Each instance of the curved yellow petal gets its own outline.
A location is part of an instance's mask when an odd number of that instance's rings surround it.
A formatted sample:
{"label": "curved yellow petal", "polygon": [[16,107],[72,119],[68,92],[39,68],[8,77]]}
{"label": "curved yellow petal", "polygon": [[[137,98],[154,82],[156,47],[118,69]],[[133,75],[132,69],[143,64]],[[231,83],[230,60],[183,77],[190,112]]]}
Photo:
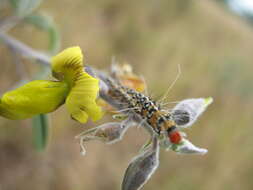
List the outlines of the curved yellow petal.
{"label": "curved yellow petal", "polygon": [[82,123],[83,123],[87,122],[88,116],[94,121],[98,120],[102,117],[102,113],[101,109],[96,103],[96,99],[98,94],[99,88],[99,83],[98,79],[95,78],[84,72],[83,71],[76,79],[75,83],[72,88],[66,100],[66,105],[68,110],[71,114],[72,118]]}
{"label": "curved yellow petal", "polygon": [[36,80],[28,83],[14,90],[8,92],[4,94],[0,100],[0,115],[9,119],[25,119],[33,116],[39,114],[52,112],[53,111],[63,104],[68,93],[69,89],[65,82],[55,81],[40,80]]}
{"label": "curved yellow petal", "polygon": [[52,63],[52,73],[54,77],[60,80],[64,80],[71,84],[76,76],[79,74],[77,73],[83,72],[83,56],[80,47],[76,46],[77,47],[71,47],[64,50],[60,53],[53,57],[51,61]]}
{"label": "curved yellow petal", "polygon": [[71,89],[68,95],[66,100],[66,104],[67,108],[70,113],[72,118],[82,123],[87,122],[89,116],[93,121],[95,121],[101,118],[102,114],[100,107],[96,104],[96,100],[99,90],[99,81],[85,72],[83,66],[83,57],[81,49],[78,47],[72,47],[63,51],[54,57],[52,59],[52,72],[55,77],[60,80],[66,81]]}

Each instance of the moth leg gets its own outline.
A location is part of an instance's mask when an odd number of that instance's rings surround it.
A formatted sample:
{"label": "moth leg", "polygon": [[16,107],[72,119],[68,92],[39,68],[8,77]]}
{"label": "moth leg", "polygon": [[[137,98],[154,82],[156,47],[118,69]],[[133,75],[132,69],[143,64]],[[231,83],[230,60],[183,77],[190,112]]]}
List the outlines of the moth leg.
{"label": "moth leg", "polygon": [[127,119],[128,115],[126,114],[115,114],[111,117],[114,119],[120,120],[124,120]]}
{"label": "moth leg", "polygon": [[146,123],[146,119],[147,118],[143,119],[138,123],[137,128],[138,129],[142,126],[145,121]]}

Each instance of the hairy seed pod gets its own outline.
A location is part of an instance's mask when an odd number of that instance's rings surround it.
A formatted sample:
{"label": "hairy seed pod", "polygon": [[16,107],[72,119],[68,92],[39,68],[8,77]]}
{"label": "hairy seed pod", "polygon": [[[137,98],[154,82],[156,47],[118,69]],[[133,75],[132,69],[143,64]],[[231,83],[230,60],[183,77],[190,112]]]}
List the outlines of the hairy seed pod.
{"label": "hairy seed pod", "polygon": [[152,145],[138,156],[132,160],[127,169],[125,173],[124,178],[122,184],[122,190],[139,190],[150,178],[157,168],[159,164],[159,151],[158,140],[155,138]]}
{"label": "hairy seed pod", "polygon": [[188,127],[192,125],[197,119],[205,110],[212,102],[213,100],[210,96],[209,98],[205,98],[189,99],[184,100],[178,103],[173,110],[171,114],[172,114],[172,117],[178,126],[183,127]]}
{"label": "hairy seed pod", "polygon": [[206,149],[197,147],[191,143],[191,142],[186,139],[183,139],[181,143],[182,144],[176,145],[178,144],[173,144],[171,148],[171,149],[180,154],[198,154],[203,155],[207,153],[209,151]]}
{"label": "hairy seed pod", "polygon": [[92,129],[87,130],[80,134],[75,137],[78,139],[80,139],[81,153],[83,155],[87,154],[86,153],[86,151],[84,147],[84,142],[93,140],[97,140],[103,142],[107,144],[111,144],[113,143],[121,140],[127,130],[133,123],[131,118],[127,118],[127,119],[121,122],[112,122],[103,124],[95,128],[90,128]]}
{"label": "hairy seed pod", "polygon": [[106,143],[110,144],[112,143],[120,140],[124,134],[127,128],[126,125],[123,124],[118,122],[110,122],[112,123],[107,123],[100,126],[95,132],[94,137],[101,138],[102,141]]}

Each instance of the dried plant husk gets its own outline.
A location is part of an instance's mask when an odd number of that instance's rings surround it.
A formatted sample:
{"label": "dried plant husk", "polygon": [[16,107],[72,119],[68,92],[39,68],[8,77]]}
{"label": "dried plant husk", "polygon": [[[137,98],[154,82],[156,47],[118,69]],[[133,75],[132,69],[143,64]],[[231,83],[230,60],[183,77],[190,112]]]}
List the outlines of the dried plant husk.
{"label": "dried plant husk", "polygon": [[182,101],[177,104],[171,113],[174,120],[179,127],[186,128],[191,126],[206,109],[213,101],[213,100],[210,96],[209,98],[205,98],[187,99]]}
{"label": "dried plant husk", "polygon": [[86,151],[84,147],[84,142],[93,140],[97,140],[107,144],[111,144],[115,142],[120,141],[129,127],[133,125],[134,123],[131,118],[127,118],[121,122],[112,122],[106,123],[94,128],[87,130],[76,136],[77,139],[80,139],[81,153],[83,155],[87,154],[86,153]]}
{"label": "dried plant husk", "polygon": [[147,182],[158,167],[159,163],[159,150],[158,141],[155,137],[153,140],[153,144],[143,152],[131,161],[125,173],[124,178],[122,184],[122,190],[137,190],[141,189],[143,185]]}

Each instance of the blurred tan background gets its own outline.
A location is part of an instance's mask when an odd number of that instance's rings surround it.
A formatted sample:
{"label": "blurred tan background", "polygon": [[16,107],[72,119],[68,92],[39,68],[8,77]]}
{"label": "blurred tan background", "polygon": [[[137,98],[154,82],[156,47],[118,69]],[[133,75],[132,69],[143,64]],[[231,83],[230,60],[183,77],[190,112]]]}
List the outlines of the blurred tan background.
{"label": "blurred tan background", "polygon": [[[62,43],[62,48],[79,44],[85,53],[86,64],[102,69],[107,69],[110,64],[111,57],[115,56],[120,61],[126,61],[132,64],[136,73],[145,76],[150,94],[155,98],[163,94],[175,78],[177,74],[177,65],[181,64],[182,74],[168,96],[168,101],[176,101],[188,98],[206,97],[213,96],[214,102],[192,128],[185,131],[192,142],[198,146],[207,148],[209,152],[206,156],[178,155],[173,152],[166,152],[162,150],[160,156],[160,167],[143,189],[148,190],[236,190],[240,189],[247,190],[253,189],[253,137],[252,117],[253,97],[252,78],[253,42],[253,28],[248,22],[242,19],[217,2],[209,0],[188,0],[184,1],[174,0],[142,0],[138,1],[98,0],[56,0],[45,1],[39,9],[53,17],[61,33]],[[73,137],[85,129],[113,119],[107,116],[96,124],[90,123],[83,126],[71,120],[64,107],[51,114],[51,131],[50,142],[46,151],[37,153],[32,144],[30,120],[22,121],[10,121],[0,117],[0,190],[27,190],[31,189],[42,190],[118,190],[125,170],[129,162],[137,153],[148,137],[147,133],[143,130],[134,128],[130,129],[122,141],[113,145],[105,145],[99,142],[92,141],[86,145],[88,153],[84,158],[79,153],[79,144]],[[20,80],[11,61],[11,55],[4,45],[0,44],[0,88],[2,93]],[[42,49],[46,47],[46,35],[32,27],[22,25],[11,30],[11,34],[22,41],[37,49]],[[36,66],[28,60],[22,60],[30,74],[36,70]]]}

